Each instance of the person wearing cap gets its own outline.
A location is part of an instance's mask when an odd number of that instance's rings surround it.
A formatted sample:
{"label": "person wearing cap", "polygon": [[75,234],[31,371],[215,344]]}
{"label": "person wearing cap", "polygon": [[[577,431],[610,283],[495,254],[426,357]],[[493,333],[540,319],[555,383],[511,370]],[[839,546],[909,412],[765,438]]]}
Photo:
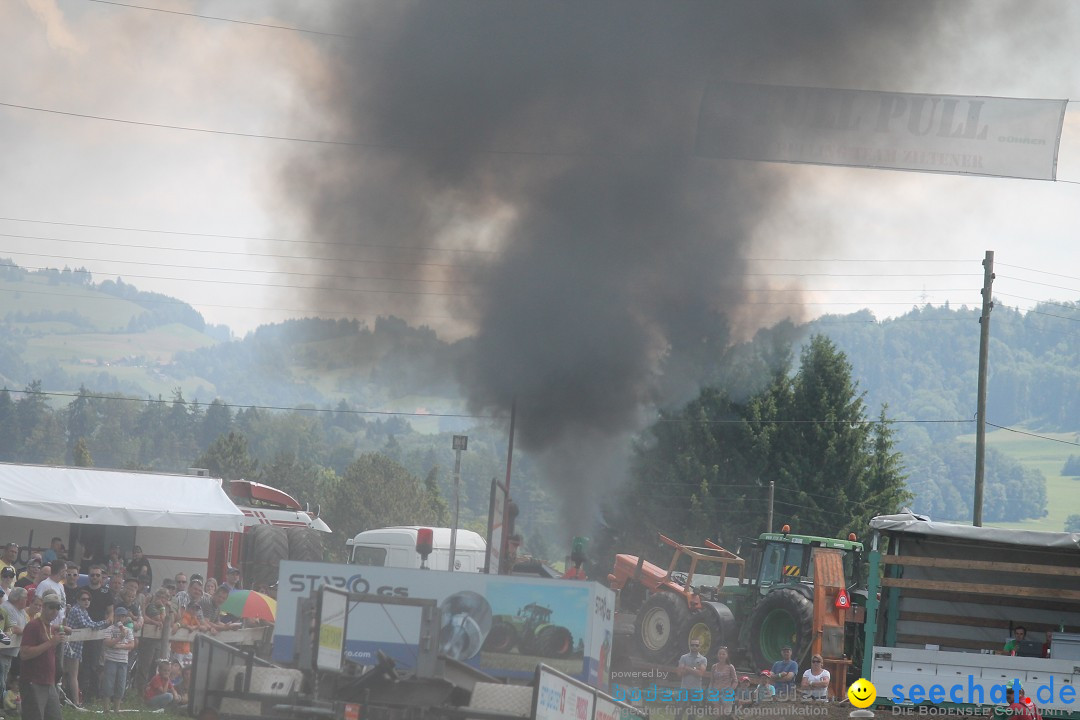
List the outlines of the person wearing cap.
{"label": "person wearing cap", "polygon": [[772,683],[772,673],[768,670],[761,670],[755,681],[757,686],[755,690],[755,694],[757,702],[767,702],[775,700],[776,691]]}
{"label": "person wearing cap", "polygon": [[828,700],[828,689],[831,679],[831,674],[824,666],[823,657],[815,653],[811,659],[811,667],[806,670],[802,676],[801,687],[805,693],[809,695],[810,699],[824,701]]}
{"label": "person wearing cap", "polygon": [[51,565],[47,564],[43,565],[41,571],[43,574],[47,572],[47,576],[38,581],[35,592],[39,594],[43,594],[49,592],[55,593],[62,601],[62,606],[59,614],[54,622],[54,626],[62,625],[65,617],[66,601],[66,595],[63,583],[64,563],[59,561]]}
{"label": "person wearing cap", "polygon": [[230,587],[235,590],[242,589],[241,578],[241,574],[239,569],[233,566],[227,567],[226,580]]}
{"label": "person wearing cap", "polygon": [[104,661],[103,692],[106,704],[106,712],[114,711],[119,713],[122,699],[126,691],[129,657],[129,653],[135,646],[134,631],[126,624],[129,617],[128,609],[118,606],[114,611],[114,622],[110,630],[110,635],[104,641]]}
{"label": "person wearing cap", "polygon": [[15,568],[11,565],[0,567],[0,593],[6,596],[7,593],[15,586],[16,572]]}
{"label": "person wearing cap", "polygon": [[781,651],[782,660],[775,661],[771,669],[772,679],[776,692],[776,699],[781,700],[795,700],[795,682],[798,672],[798,663],[792,659],[793,649],[789,646],[784,646]]}
{"label": "person wearing cap", "polygon": [[1008,710],[1005,714],[1010,717],[1025,720],[1042,720],[1041,714],[1030,697],[1026,695],[1024,690],[1017,680],[1010,680],[1006,685],[1006,701],[1008,705]]}
{"label": "person wearing cap", "polygon": [[62,720],[55,675],[57,647],[66,641],[66,634],[51,627],[62,605],[60,597],[55,592],[48,592],[41,595],[42,609],[41,617],[27,623],[22,636],[22,645],[20,651],[20,687],[23,720]]}
{"label": "person wearing cap", "polygon": [[[4,600],[0,605],[0,615],[3,633],[15,637],[21,636],[29,619],[26,609],[28,604],[27,591],[23,588],[12,588],[10,592],[5,595]],[[20,647],[0,646],[0,698],[7,690],[7,678],[13,662],[20,652]]]}

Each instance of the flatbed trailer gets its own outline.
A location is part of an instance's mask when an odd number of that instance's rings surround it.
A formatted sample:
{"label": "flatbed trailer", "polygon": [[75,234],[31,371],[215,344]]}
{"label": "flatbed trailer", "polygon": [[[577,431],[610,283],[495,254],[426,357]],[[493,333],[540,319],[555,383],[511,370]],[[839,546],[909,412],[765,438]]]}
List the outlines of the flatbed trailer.
{"label": "flatbed trailer", "polygon": [[[1004,687],[1017,680],[1045,717],[1080,718],[1080,606],[1080,534],[1009,530],[934,522],[922,516],[907,513],[874,518],[871,523],[866,631],[862,675],[876,686],[878,707],[915,707],[942,714],[981,714],[1006,705]],[[1016,626],[1024,626],[1030,639],[1035,640],[1041,657],[1019,657],[1002,653],[1005,643]]]}

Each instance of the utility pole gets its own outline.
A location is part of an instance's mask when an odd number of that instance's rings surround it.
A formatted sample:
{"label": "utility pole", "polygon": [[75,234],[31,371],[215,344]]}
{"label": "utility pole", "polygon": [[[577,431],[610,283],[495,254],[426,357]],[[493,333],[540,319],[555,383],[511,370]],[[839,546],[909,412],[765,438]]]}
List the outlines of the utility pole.
{"label": "utility pole", "polygon": [[455,569],[457,532],[459,521],[460,475],[461,452],[467,449],[468,436],[463,435],[453,435],[452,448],[456,453],[454,476],[454,508],[453,523],[451,530],[448,570],[452,573]]}
{"label": "utility pole", "polygon": [[774,493],[775,493],[775,481],[770,481],[769,484],[768,510],[767,517],[767,525],[766,532],[772,533],[773,523]]}
{"label": "utility pole", "polygon": [[990,321],[990,314],[993,308],[992,293],[992,284],[995,277],[993,270],[994,251],[986,251],[984,266],[984,284],[982,290],[982,311],[979,321],[981,326],[978,377],[976,455],[974,491],[973,526],[982,527],[982,518],[985,462],[985,433]]}

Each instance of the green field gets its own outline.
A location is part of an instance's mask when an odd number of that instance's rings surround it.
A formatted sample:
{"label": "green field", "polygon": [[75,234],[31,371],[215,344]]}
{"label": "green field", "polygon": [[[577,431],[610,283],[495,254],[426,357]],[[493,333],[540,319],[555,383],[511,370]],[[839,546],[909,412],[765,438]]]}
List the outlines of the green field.
{"label": "green field", "polygon": [[139,358],[139,364],[169,363],[176,352],[215,345],[215,341],[202,333],[185,325],[174,323],[153,328],[147,331],[136,333],[86,333],[42,335],[28,340],[25,360],[30,363],[37,363],[48,360],[73,363],[77,365],[93,367],[92,362],[115,364],[126,359]]}
{"label": "green field", "polygon": [[[74,310],[89,320],[95,328],[105,331],[125,329],[133,317],[143,314],[145,310],[135,303],[103,293],[95,288],[64,284],[50,284],[46,278],[29,276],[18,281],[0,280],[0,295],[3,299],[4,313],[67,312]],[[36,322],[27,324],[36,332],[40,329]],[[42,325],[43,331],[48,332],[50,325]]]}
{"label": "green field", "polygon": [[[994,523],[1003,528],[1062,532],[1067,515],[1080,514],[1080,478],[1061,476],[1061,471],[1069,455],[1080,455],[1080,436],[1076,433],[1057,433],[1037,432],[1038,437],[1002,430],[997,430],[986,434],[988,448],[992,447],[1021,463],[1024,467],[1040,470],[1046,479],[1048,515],[1042,518],[1012,523]],[[974,445],[975,437],[971,435],[959,438]]]}

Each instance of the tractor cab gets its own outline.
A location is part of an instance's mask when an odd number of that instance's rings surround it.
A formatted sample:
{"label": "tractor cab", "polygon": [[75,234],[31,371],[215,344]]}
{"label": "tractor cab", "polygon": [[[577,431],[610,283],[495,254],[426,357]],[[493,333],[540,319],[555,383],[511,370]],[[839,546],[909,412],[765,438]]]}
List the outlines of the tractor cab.
{"label": "tractor cab", "polygon": [[837,549],[843,552],[844,575],[849,590],[860,586],[863,546],[851,536],[846,540],[791,534],[789,526],[785,526],[780,533],[763,533],[757,538],[743,541],[739,551],[748,550],[750,555],[747,583],[756,586],[762,596],[777,586],[788,585],[808,589],[813,585],[814,557],[820,548]]}
{"label": "tractor cab", "polygon": [[549,623],[552,614],[552,610],[534,603],[530,603],[523,608],[519,610],[519,616],[523,617],[528,625],[537,626]]}

